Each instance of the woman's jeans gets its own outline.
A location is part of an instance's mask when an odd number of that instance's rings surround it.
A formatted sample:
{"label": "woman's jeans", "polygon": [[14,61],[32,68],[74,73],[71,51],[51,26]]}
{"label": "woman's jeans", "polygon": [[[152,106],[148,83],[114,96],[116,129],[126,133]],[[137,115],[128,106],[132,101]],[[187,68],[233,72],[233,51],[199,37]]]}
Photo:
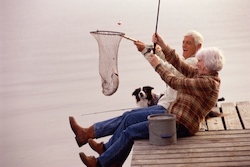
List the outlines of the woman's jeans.
{"label": "woman's jeans", "polygon": [[110,139],[105,145],[106,150],[98,159],[99,163],[104,167],[109,166],[115,162],[123,164],[130,152],[133,146],[134,140],[139,139],[148,139],[149,137],[148,122],[147,117],[152,114],[158,114],[166,112],[165,108],[159,105],[149,107],[145,108],[141,108],[126,112],[121,116],[117,117],[101,122],[94,124],[95,132],[95,137],[98,138],[110,135],[113,135]]}
{"label": "woman's jeans", "polygon": [[[121,164],[123,164],[130,152],[134,143],[134,140],[139,139],[148,139],[149,135],[148,122],[147,117],[152,114],[158,114],[165,113],[166,109],[159,105],[149,107],[145,108],[141,108],[130,111],[125,112],[122,116],[117,117],[101,122],[94,124],[95,132],[95,137],[98,138],[110,135],[113,135],[108,142],[104,146],[106,150],[98,159],[99,164],[104,167],[108,167],[115,162]],[[188,129],[184,126],[180,124],[181,125],[177,125],[177,137],[183,137],[189,135]]]}

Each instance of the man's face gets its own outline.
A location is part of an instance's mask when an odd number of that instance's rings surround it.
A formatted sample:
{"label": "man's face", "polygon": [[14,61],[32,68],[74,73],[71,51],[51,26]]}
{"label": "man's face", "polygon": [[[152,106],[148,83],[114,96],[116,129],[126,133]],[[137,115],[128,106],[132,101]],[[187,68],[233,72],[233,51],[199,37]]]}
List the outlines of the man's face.
{"label": "man's face", "polygon": [[194,39],[191,35],[189,36],[185,36],[183,40],[182,46],[183,50],[183,57],[186,59],[192,56],[194,56],[195,53],[200,49],[201,45],[195,46],[195,43]]}

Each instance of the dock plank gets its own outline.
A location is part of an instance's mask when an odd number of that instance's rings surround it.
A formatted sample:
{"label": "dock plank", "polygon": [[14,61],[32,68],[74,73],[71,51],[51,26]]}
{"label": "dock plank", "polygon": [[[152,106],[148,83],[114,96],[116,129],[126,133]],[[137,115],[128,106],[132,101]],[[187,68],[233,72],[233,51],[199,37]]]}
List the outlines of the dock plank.
{"label": "dock plank", "polygon": [[234,103],[221,103],[222,113],[223,111],[224,117],[226,128],[227,130],[234,129],[241,129],[243,128],[241,124],[240,119],[239,119],[237,111],[235,107]]}
{"label": "dock plank", "polygon": [[246,102],[237,102],[236,105],[239,112],[239,114],[243,123],[245,129],[250,129],[250,105],[249,101],[244,101]]}
{"label": "dock plank", "polygon": [[[211,118],[207,120],[207,129],[210,130],[224,130],[224,126],[222,120],[222,118],[220,117],[214,117],[216,118]],[[217,107],[215,107],[211,110],[218,113],[220,113],[220,109]]]}

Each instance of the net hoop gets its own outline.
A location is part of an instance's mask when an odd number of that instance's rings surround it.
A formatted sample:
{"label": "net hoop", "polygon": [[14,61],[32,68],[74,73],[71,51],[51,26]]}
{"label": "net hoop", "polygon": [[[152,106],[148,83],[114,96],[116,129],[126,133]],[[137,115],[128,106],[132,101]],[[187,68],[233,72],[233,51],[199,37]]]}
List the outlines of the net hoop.
{"label": "net hoop", "polygon": [[113,31],[97,30],[98,31],[92,31],[89,33],[94,34],[107,35],[113,35],[124,36],[125,34],[125,33]]}
{"label": "net hoop", "polygon": [[118,64],[118,51],[120,42],[122,38],[125,38],[129,40],[134,42],[138,40],[131,38],[127,36],[125,36],[125,33],[113,31],[96,30],[98,31],[91,31],[90,34],[94,36],[94,37],[97,41],[99,49],[99,73],[101,77],[102,87],[102,91],[104,95],[109,96],[110,96],[117,91],[119,85]]}
{"label": "net hoop", "polygon": [[119,45],[121,40],[124,35],[124,33],[112,31],[102,31],[96,30],[98,31],[93,31],[89,32],[94,36],[97,41],[99,49],[99,73],[101,77],[102,89],[102,93],[107,96],[111,96],[113,94],[117,91],[119,85],[118,64],[118,53]]}

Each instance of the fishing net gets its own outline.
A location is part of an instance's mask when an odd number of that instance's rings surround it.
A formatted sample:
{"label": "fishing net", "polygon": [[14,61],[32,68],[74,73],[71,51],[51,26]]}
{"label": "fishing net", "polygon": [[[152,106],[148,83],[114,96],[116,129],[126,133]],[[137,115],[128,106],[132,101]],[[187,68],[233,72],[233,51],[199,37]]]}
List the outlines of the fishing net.
{"label": "fishing net", "polygon": [[99,73],[101,77],[102,87],[102,91],[104,95],[109,96],[110,96],[116,92],[118,88],[119,84],[118,63],[118,51],[120,42],[122,38],[125,34],[120,32],[108,31],[91,31],[93,32],[89,32],[94,36],[98,43],[99,51]]}
{"label": "fishing net", "polygon": [[[119,85],[118,64],[117,65],[118,59],[118,51],[120,42],[122,38],[126,38],[127,39],[135,42],[136,40],[132,38],[125,36],[125,34],[120,32],[108,31],[97,31],[99,30],[90,32],[95,38],[97,40],[99,48],[99,73],[101,77],[102,86],[102,90],[103,94],[107,96],[111,96],[113,94],[117,91]],[[156,27],[155,34],[157,31],[158,20],[159,14],[160,0],[159,0],[158,5],[157,19],[156,23]],[[156,44],[154,44],[154,54],[155,52]]]}

